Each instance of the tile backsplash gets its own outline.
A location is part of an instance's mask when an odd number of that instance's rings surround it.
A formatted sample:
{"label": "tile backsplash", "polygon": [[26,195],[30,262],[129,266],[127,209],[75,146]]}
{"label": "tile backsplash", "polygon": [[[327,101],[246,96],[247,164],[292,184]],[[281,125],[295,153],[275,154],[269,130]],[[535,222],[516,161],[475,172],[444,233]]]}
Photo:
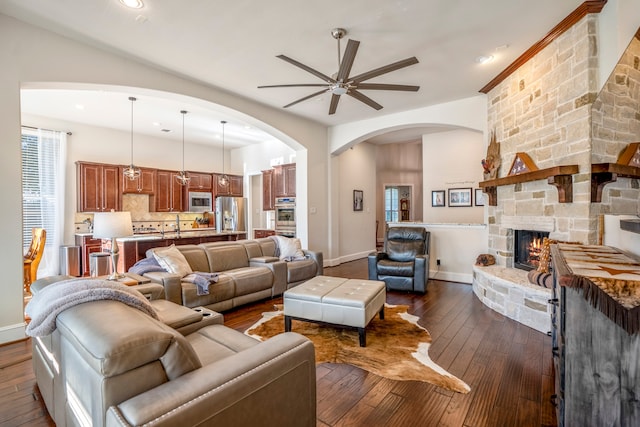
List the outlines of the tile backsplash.
{"label": "tile backsplash", "polygon": [[[131,212],[132,221],[135,229],[142,231],[151,231],[148,229],[155,229],[159,232],[164,225],[166,231],[170,231],[176,220],[176,215],[180,215],[180,226],[181,230],[187,230],[193,228],[193,224],[196,218],[202,218],[202,213],[193,213],[183,212],[177,213],[149,212],[149,195],[125,194],[122,198],[122,211],[127,211]],[[90,233],[90,228],[89,221],[93,222],[93,213],[76,212],[74,221],[75,229],[75,233]]]}

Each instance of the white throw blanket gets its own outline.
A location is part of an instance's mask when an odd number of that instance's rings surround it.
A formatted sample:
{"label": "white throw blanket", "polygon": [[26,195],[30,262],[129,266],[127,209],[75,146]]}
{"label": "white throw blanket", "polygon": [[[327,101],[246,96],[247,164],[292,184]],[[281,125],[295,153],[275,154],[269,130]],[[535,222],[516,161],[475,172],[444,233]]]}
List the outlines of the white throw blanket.
{"label": "white throw blanket", "polygon": [[78,304],[100,300],[115,300],[142,311],[155,319],[158,319],[157,313],[144,296],[137,291],[119,282],[96,279],[69,279],[46,286],[33,297],[26,307],[26,314],[32,319],[26,329],[28,336],[45,336],[51,334],[56,328],[56,317],[63,311]]}

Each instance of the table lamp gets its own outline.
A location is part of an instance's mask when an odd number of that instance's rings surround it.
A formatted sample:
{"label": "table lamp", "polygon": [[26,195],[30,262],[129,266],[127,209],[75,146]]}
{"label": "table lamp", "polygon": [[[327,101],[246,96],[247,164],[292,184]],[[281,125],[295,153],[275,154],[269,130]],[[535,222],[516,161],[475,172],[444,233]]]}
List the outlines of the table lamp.
{"label": "table lamp", "polygon": [[116,238],[129,236],[133,236],[133,230],[131,216],[130,212],[118,212],[113,211],[109,212],[94,213],[93,238],[106,239],[111,239],[111,249],[110,253],[112,266],[112,273],[107,280],[116,280],[125,276],[123,274],[119,274],[117,270],[119,251]]}

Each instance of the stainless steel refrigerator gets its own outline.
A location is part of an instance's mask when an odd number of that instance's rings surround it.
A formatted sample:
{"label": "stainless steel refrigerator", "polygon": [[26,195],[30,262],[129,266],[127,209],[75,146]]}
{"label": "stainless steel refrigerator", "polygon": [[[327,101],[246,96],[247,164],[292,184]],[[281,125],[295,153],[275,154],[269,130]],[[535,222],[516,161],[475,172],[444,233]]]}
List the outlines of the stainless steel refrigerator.
{"label": "stainless steel refrigerator", "polygon": [[247,231],[247,225],[246,198],[238,197],[226,197],[220,196],[215,199],[216,211],[216,227],[217,231]]}

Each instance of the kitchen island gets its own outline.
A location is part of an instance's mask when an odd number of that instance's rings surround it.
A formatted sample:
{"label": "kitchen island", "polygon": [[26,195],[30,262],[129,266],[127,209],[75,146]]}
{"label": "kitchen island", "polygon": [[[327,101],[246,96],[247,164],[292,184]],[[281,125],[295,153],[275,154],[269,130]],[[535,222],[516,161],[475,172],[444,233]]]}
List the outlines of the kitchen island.
{"label": "kitchen island", "polygon": [[[138,234],[133,236],[115,239],[118,245],[119,254],[118,267],[118,272],[125,272],[140,259],[146,258],[146,251],[152,248],[169,246],[173,244],[178,245],[197,244],[210,242],[231,241],[246,239],[247,235],[245,231],[225,231],[219,232],[214,228],[200,228],[182,232]],[[104,251],[110,250],[110,240],[104,240],[102,247]],[[85,237],[91,233],[80,233],[75,236],[81,236]]]}

